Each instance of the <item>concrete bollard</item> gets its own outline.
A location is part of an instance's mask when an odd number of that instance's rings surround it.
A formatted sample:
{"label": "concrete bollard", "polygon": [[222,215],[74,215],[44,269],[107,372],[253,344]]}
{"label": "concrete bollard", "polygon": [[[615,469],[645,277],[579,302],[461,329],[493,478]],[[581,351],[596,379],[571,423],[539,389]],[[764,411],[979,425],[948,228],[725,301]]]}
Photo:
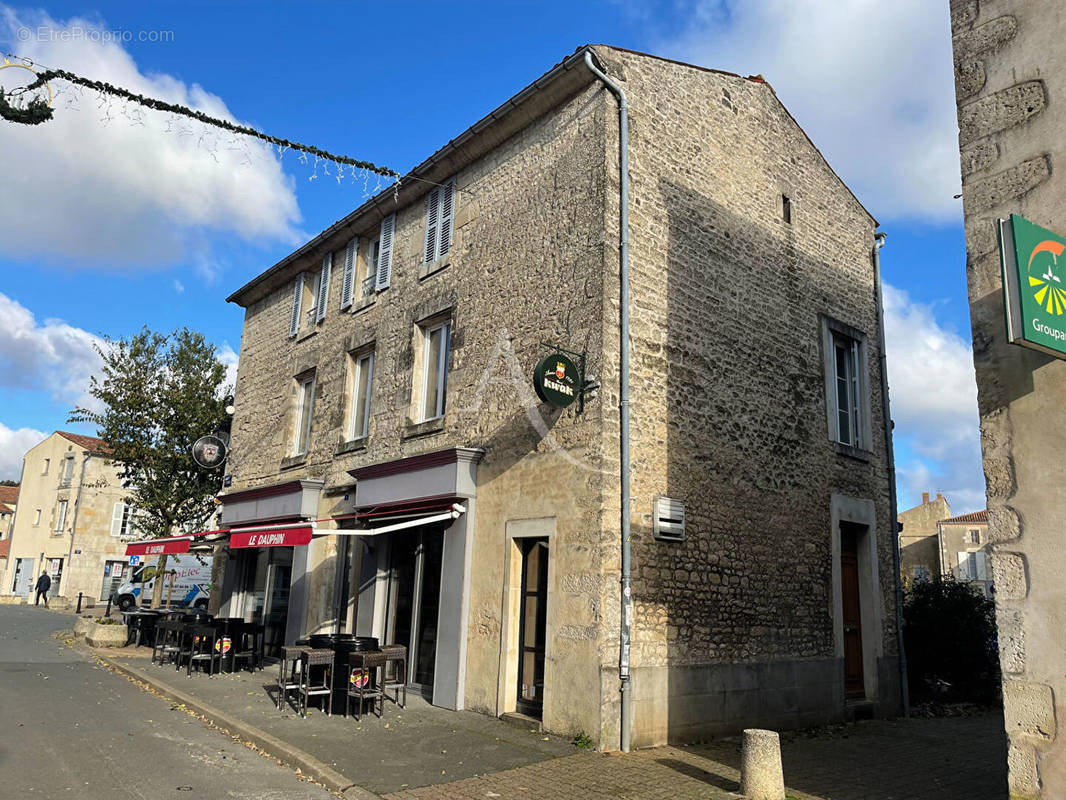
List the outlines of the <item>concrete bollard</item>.
{"label": "concrete bollard", "polygon": [[757,729],[745,729],[743,734],[740,793],[749,800],[785,800],[785,792],[781,759],[779,734],[773,731]]}

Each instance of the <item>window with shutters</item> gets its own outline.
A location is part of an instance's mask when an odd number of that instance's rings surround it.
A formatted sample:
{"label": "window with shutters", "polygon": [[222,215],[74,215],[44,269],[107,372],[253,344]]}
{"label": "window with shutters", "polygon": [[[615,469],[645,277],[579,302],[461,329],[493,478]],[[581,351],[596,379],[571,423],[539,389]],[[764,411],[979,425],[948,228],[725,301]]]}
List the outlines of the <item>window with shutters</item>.
{"label": "window with shutters", "polygon": [[867,368],[866,336],[862,332],[845,324],[823,316],[823,361],[829,438],[843,447],[842,452],[864,458],[871,448],[871,431]]}
{"label": "window with shutters", "polygon": [[68,456],[63,459],[62,469],[60,477],[60,487],[69,487],[71,483],[74,465],[74,456]]}
{"label": "window with shutters", "polygon": [[55,516],[54,533],[59,534],[64,530],[67,515],[68,501],[64,499],[58,501]]}
{"label": "window with shutters", "polygon": [[980,544],[981,538],[979,529],[970,529],[969,534],[969,540],[971,544]]}
{"label": "window with shutters", "polygon": [[113,507],[113,511],[110,535],[116,537],[131,537],[136,536],[138,532],[135,525],[136,517],[136,512],[130,504],[123,502],[116,502]]}
{"label": "window with shutters", "polygon": [[358,237],[353,237],[345,247],[341,288],[340,307],[342,311],[352,307],[355,294],[357,271],[357,265]]}
{"label": "window with shutters", "polygon": [[450,250],[453,230],[454,190],[455,182],[453,178],[434,188],[426,195],[426,223],[422,264],[429,266],[446,258]]}
{"label": "window with shutters", "polygon": [[304,456],[308,451],[313,414],[315,379],[314,372],[296,379],[297,387],[294,420],[292,456]]}
{"label": "window with shutters", "polygon": [[377,242],[372,252],[375,269],[375,291],[382,291],[390,286],[391,280],[395,226],[395,214],[391,214],[382,220],[380,231]]}
{"label": "window with shutters", "polygon": [[294,283],[290,319],[289,338],[295,338],[303,333],[313,330],[319,318],[317,310],[320,297],[320,290],[322,273],[325,268],[325,262],[323,267],[312,271],[300,273]]}
{"label": "window with shutters", "polygon": [[446,321],[428,325],[420,328],[422,343],[420,404],[420,421],[426,421],[443,417],[446,409],[446,400],[447,378],[450,337],[450,321]]}

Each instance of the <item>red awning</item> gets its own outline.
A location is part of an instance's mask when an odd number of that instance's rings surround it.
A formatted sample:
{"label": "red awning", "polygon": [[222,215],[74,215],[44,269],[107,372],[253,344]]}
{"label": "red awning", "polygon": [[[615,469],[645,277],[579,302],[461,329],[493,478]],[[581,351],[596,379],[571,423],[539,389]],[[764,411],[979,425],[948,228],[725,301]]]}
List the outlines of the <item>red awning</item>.
{"label": "red awning", "polygon": [[163,538],[131,543],[127,545],[126,555],[154,556],[158,555],[188,553],[193,536]]}
{"label": "red awning", "polygon": [[261,529],[244,532],[237,530],[231,530],[229,545],[231,549],[236,548],[283,546],[300,546],[310,544],[312,537],[312,528],[308,525],[285,528]]}

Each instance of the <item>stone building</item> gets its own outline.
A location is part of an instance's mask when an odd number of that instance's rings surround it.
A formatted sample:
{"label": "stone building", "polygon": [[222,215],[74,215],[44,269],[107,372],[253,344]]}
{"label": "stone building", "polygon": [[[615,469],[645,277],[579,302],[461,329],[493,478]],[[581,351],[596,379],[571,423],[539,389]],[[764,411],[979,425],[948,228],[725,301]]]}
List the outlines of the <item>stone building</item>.
{"label": "stone building", "polygon": [[0,486],[0,540],[5,540],[9,538],[14,519],[14,515],[17,507],[17,503],[19,488],[16,484],[16,486]]}
{"label": "stone building", "polygon": [[117,468],[108,460],[103,442],[98,438],[56,431],[28,451],[24,459],[20,490],[2,588],[4,594],[33,600],[33,585],[43,571],[52,577],[50,595],[74,603],[80,591],[88,603],[108,597],[114,583],[121,578],[128,562],[123,553],[132,533],[132,511],[125,501],[127,492],[121,488]]}
{"label": "stone building", "polygon": [[951,516],[951,511],[947,500],[938,492],[935,499],[931,500],[929,492],[922,492],[922,504],[898,513],[898,520],[902,526],[899,534],[900,550],[901,578],[905,585],[920,580],[932,579],[944,573],[938,534],[938,522]]}
{"label": "stone building", "polygon": [[991,571],[987,563],[988,525],[987,511],[978,511],[941,520],[937,523],[941,570],[943,574],[951,574],[958,580],[975,584],[987,598],[993,597],[993,583]]}
{"label": "stone building", "polygon": [[1066,603],[1061,587],[1066,558],[1061,539],[1066,526],[1066,494],[1062,491],[1061,455],[1066,447],[1066,363],[1050,355],[1007,343],[1001,267],[997,244],[997,220],[1014,213],[1063,236],[1066,232],[1066,57],[1061,44],[1066,36],[1066,16],[1059,0],[951,0],[951,10],[967,253],[967,274],[987,497],[989,549],[994,581],[1006,725],[1009,736],[1008,766],[1012,797],[1066,797],[1066,738],[1058,737],[1056,720],[1063,718],[1066,689],[1066,652],[1061,645]]}
{"label": "stone building", "polygon": [[[538,717],[549,730],[588,734],[604,749],[620,742],[619,110],[615,97],[587,66],[586,57],[626,88],[629,106],[632,476],[632,743],[640,747],[759,725],[785,727],[840,720],[854,713],[893,713],[900,707],[892,520],[881,387],[883,377],[873,253],[876,222],[846,187],[764,81],[599,45],[579,50],[383,191],[230,296],[246,310],[223,522],[233,527],[217,601],[224,613],[263,621],[288,642],[309,631],[347,631],[409,646],[409,679],[439,706]],[[537,399],[530,372],[548,355],[546,379],[578,394],[583,380],[599,388],[565,410]]]}

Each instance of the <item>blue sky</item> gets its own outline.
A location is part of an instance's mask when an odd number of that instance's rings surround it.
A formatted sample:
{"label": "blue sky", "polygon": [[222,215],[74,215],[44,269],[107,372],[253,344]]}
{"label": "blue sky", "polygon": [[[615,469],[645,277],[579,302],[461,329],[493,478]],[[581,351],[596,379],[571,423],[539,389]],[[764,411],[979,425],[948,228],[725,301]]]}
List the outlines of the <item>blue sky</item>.
{"label": "blue sky", "polygon": [[[406,170],[586,42],[608,43],[747,74],[761,73],[890,236],[883,253],[901,506],[913,505],[921,490],[942,490],[960,513],[983,505],[967,309],[957,151],[947,9],[923,0],[902,0],[890,8],[864,0],[813,0],[799,5],[782,0],[566,3],[549,1],[503,3],[61,3],[0,6],[0,49],[202,108],[288,138]],[[252,143],[144,116],[90,95],[66,90],[56,98],[56,120],[34,129],[0,124],[6,183],[0,198],[0,478],[17,476],[21,453],[43,432],[62,428],[93,367],[92,336],[126,336],[145,325],[162,331],[186,324],[205,333],[232,363],[239,345],[242,314],[224,296],[360,203],[377,182],[325,174],[289,153],[282,156]],[[20,70],[0,70],[0,86],[18,86]]]}

